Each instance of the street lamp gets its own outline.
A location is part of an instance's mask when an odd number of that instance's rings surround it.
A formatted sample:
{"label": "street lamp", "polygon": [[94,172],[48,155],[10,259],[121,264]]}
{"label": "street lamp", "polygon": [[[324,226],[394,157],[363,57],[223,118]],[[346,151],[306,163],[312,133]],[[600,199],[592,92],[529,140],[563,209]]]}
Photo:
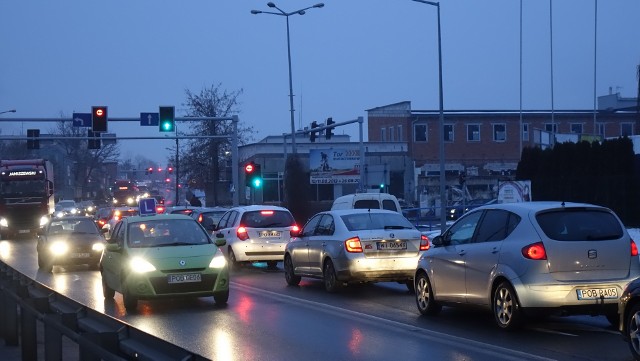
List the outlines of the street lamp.
{"label": "street lamp", "polygon": [[446,208],[445,163],[444,140],[444,125],[443,100],[442,62],[441,39],[440,5],[439,2],[435,2],[422,0],[413,0],[413,1],[437,7],[438,40],[439,73],[439,135],[440,139],[439,144],[440,180],[441,215],[441,231],[444,233],[446,226]]}
{"label": "street lamp", "polygon": [[256,10],[251,10],[251,14],[269,14],[283,16],[286,18],[287,35],[288,63],[289,77],[290,116],[291,120],[292,151],[293,155],[297,153],[296,147],[295,132],[294,110],[292,80],[291,58],[290,43],[289,16],[296,14],[304,15],[306,10],[313,8],[320,8],[324,7],[324,3],[319,3],[312,6],[291,12],[286,12],[279,8],[272,2],[267,2],[268,7],[277,9],[279,12],[264,11]]}
{"label": "street lamp", "polygon": [[15,109],[11,109],[13,110],[1,111],[0,114],[9,113],[16,113],[16,110]]}

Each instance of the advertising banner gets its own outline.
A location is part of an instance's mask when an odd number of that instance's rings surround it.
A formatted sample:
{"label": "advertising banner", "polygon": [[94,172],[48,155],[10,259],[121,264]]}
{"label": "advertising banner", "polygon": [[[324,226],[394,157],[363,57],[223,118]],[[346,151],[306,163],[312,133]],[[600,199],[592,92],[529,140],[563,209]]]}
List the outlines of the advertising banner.
{"label": "advertising banner", "polygon": [[360,159],[360,154],[359,150],[332,149],[311,149],[309,154],[310,174],[310,184],[350,184],[359,183],[360,179],[359,165]]}
{"label": "advertising banner", "polygon": [[531,189],[531,180],[524,180],[522,181],[500,181],[498,187],[498,203],[528,202],[532,200]]}

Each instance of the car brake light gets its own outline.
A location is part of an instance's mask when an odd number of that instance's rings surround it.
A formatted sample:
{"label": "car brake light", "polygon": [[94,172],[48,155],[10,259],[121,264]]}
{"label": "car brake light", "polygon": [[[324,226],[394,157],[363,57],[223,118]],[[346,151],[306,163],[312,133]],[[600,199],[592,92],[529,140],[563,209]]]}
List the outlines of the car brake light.
{"label": "car brake light", "polygon": [[358,253],[363,252],[362,246],[359,237],[352,237],[354,238],[347,239],[345,242],[345,247],[347,252],[354,253]]}
{"label": "car brake light", "polygon": [[430,247],[429,240],[427,236],[425,235],[421,235],[420,250],[421,251],[425,251],[429,249]]}
{"label": "car brake light", "polygon": [[274,211],[270,210],[264,210],[260,212],[262,215],[273,215]]}
{"label": "car brake light", "polygon": [[298,226],[294,224],[295,225],[292,225],[290,230],[295,232],[299,232],[300,230],[300,228]]}
{"label": "car brake light", "polygon": [[203,219],[203,217],[201,213],[198,217],[198,222],[201,223],[202,223]]}
{"label": "car brake light", "polygon": [[522,248],[522,253],[524,257],[529,259],[536,260],[546,260],[547,258],[546,251],[542,242],[538,242],[529,245]]}
{"label": "car brake light", "polygon": [[105,221],[101,219],[102,220],[98,220],[98,222],[101,226],[105,224]]}
{"label": "car brake light", "polygon": [[237,230],[237,237],[241,240],[243,241],[248,239],[249,237],[246,228],[242,226],[239,226]]}
{"label": "car brake light", "polygon": [[632,239],[631,241],[631,256],[638,256],[638,248],[636,244]]}

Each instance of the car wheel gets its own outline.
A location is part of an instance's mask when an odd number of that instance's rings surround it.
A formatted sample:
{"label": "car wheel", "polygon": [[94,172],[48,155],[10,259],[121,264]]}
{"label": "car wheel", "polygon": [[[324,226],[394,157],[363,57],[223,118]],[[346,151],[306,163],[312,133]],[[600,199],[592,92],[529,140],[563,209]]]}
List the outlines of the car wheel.
{"label": "car wheel", "polygon": [[276,269],[277,267],[277,263],[279,262],[275,261],[267,261],[267,267],[270,269]]}
{"label": "car wheel", "polygon": [[234,252],[232,248],[230,247],[228,247],[228,255],[230,267],[233,269],[237,269],[239,265]]}
{"label": "car wheel", "polygon": [[213,297],[217,307],[218,306],[226,305],[228,301],[229,295],[229,290],[226,290],[226,291],[215,293]]}
{"label": "car wheel", "polygon": [[325,263],[323,270],[323,279],[326,291],[332,293],[338,291],[342,287],[342,283],[338,280],[334,265],[332,261],[329,258]]}
{"label": "car wheel", "polygon": [[105,299],[113,299],[116,291],[109,287],[105,280],[104,276],[100,275],[102,276],[102,283],[103,295]]}
{"label": "car wheel", "polygon": [[435,315],[441,311],[442,306],[436,302],[433,296],[431,285],[428,276],[424,273],[420,273],[415,280],[415,290],[416,304],[419,311],[422,315]]}
{"label": "car wheel", "polygon": [[629,347],[632,354],[635,360],[640,360],[640,303],[633,306],[624,321],[626,326],[625,328],[626,336],[629,341]]}
{"label": "car wheel", "polygon": [[507,282],[502,282],[494,289],[493,304],[492,310],[493,308],[494,319],[496,323],[501,329],[510,330],[518,328],[522,322],[523,315],[519,306],[516,294],[512,286]]}
{"label": "car wheel", "polygon": [[38,266],[42,272],[51,273],[52,271],[53,265],[48,261],[42,257],[40,256],[42,255],[38,254]]}
{"label": "car wheel", "polygon": [[290,255],[286,255],[284,259],[284,267],[285,279],[288,285],[293,286],[298,286],[301,280],[301,277],[295,275],[294,270],[293,263]]}
{"label": "car wheel", "polygon": [[123,286],[123,294],[122,292],[123,301],[125,309],[129,312],[135,312],[137,308],[137,302],[138,302],[137,298],[132,295],[129,290],[126,284],[123,283],[122,288]]}

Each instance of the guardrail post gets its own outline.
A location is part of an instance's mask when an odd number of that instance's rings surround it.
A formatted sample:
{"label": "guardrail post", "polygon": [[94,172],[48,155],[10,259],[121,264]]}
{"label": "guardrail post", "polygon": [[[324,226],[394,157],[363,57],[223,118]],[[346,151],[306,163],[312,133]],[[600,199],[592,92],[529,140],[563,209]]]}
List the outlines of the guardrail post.
{"label": "guardrail post", "polygon": [[18,311],[17,301],[8,294],[7,290],[14,288],[15,281],[11,280],[11,281],[4,282],[4,305],[3,310],[4,312],[2,320],[3,336],[6,345],[11,346],[19,346]]}
{"label": "guardrail post", "polygon": [[45,316],[53,321],[53,322],[48,322],[44,322],[45,332],[45,361],[54,360],[62,360],[62,333],[55,327],[54,327],[53,323],[61,323],[61,317],[58,315],[50,315]]}

